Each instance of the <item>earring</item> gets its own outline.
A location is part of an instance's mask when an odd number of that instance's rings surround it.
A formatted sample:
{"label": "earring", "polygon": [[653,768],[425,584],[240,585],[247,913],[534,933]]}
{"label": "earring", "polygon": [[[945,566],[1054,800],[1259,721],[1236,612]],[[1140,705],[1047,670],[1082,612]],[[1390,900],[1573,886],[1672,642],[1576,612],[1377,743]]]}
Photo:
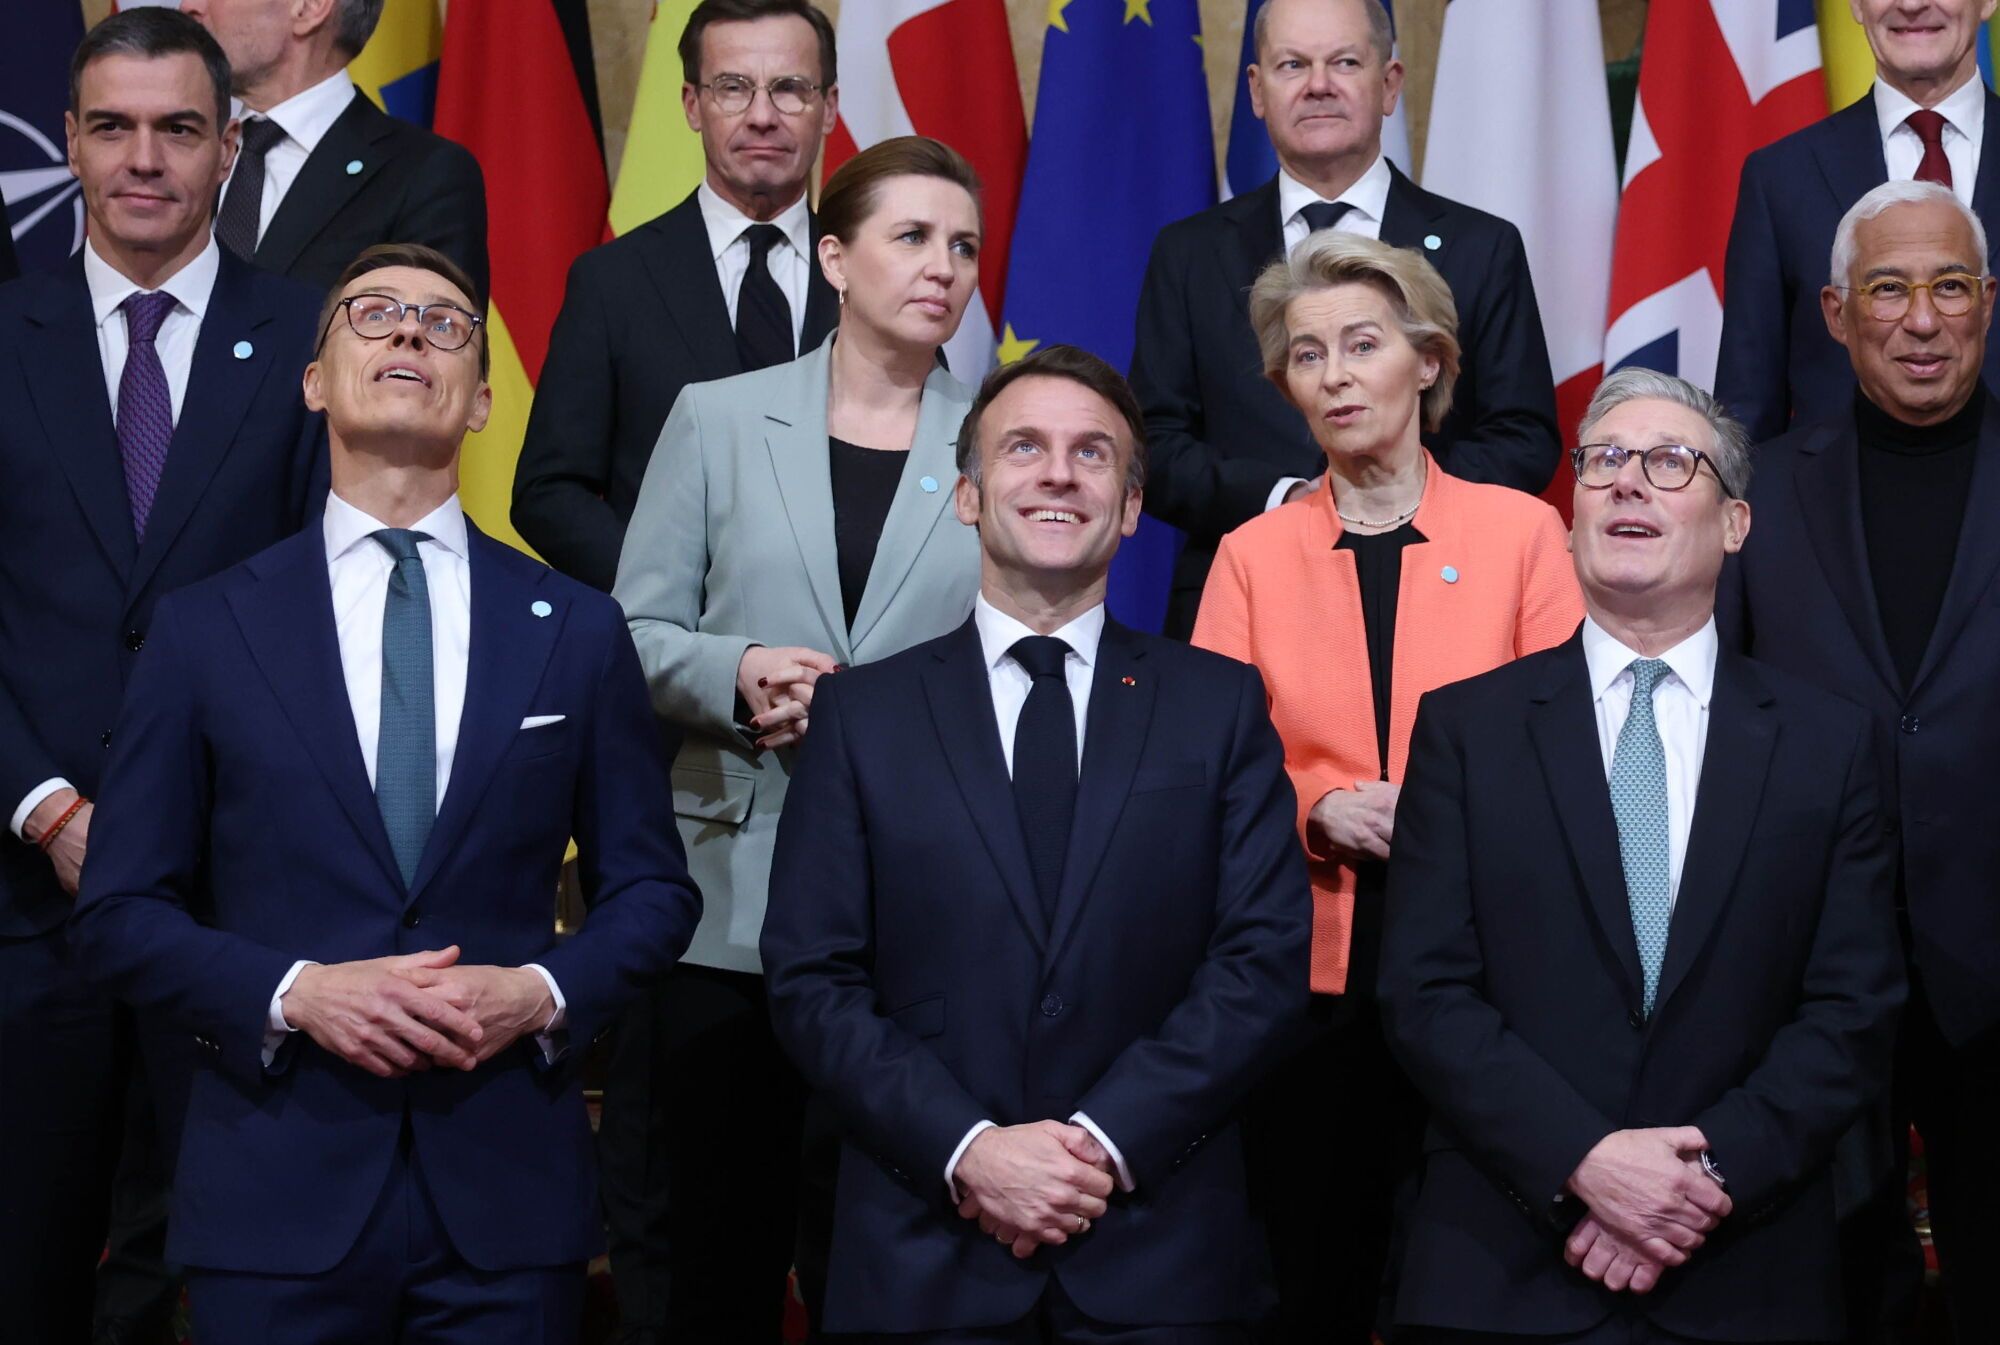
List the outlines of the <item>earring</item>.
{"label": "earring", "polygon": [[846,300],[846,292],[844,287],[837,291],[838,302],[838,306],[844,307]]}

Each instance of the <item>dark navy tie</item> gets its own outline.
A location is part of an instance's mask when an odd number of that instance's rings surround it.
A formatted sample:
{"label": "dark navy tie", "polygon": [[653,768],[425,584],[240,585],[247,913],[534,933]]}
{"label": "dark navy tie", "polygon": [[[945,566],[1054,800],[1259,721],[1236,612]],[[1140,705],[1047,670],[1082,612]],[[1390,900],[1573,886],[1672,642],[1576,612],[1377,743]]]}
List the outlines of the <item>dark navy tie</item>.
{"label": "dark navy tie", "polygon": [[1334,202],[1316,201],[1301,208],[1301,212],[1310,233],[1334,227],[1346,215],[1355,208],[1351,203],[1342,201]]}
{"label": "dark navy tie", "polygon": [[1078,757],[1074,705],[1065,676],[1065,661],[1071,650],[1066,643],[1053,637],[1031,636],[1017,641],[1008,652],[1034,679],[1015,728],[1012,785],[1044,917],[1053,923],[1075,807]]}
{"label": "dark navy tie", "polygon": [[241,147],[216,221],[215,232],[219,242],[242,259],[252,260],[258,243],[262,200],[266,176],[266,157],[270,149],[286,138],[286,132],[274,122],[259,116],[243,121]]}
{"label": "dark navy tie", "polygon": [[381,703],[376,764],[376,795],[395,858],[407,886],[412,883],[436,813],[436,739],[431,615],[426,577],[417,544],[427,535],[404,529],[382,529],[371,535],[395,560],[387,590],[383,621]]}
{"label": "dark navy tie", "polygon": [[128,335],[128,351],[119,382],[116,432],[136,537],[143,541],[146,524],[162,476],[174,427],[170,387],[155,343],[161,326],[177,301],[169,293],[133,293],[122,304]]}
{"label": "dark navy tie", "polygon": [[769,223],[751,224],[741,236],[749,242],[750,258],[739,289],[736,316],[736,334],[740,359],[746,372],[788,362],[794,358],[793,324],[788,301],[769,269],[768,252],[785,237],[781,229]]}

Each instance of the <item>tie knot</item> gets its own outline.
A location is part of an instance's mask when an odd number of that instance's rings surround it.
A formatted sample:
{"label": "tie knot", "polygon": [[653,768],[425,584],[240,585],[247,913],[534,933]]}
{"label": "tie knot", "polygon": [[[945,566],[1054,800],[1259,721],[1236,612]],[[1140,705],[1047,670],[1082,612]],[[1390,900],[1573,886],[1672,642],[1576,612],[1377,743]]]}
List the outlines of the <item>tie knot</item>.
{"label": "tie knot", "polygon": [[1017,640],[1008,653],[1035,679],[1046,677],[1063,678],[1066,657],[1072,652],[1070,646],[1060,639],[1044,636],[1030,636]]}
{"label": "tie knot", "polygon": [[1934,110],[1920,109],[1907,116],[1906,122],[1918,135],[1923,143],[1927,146],[1941,145],[1942,130],[1947,123],[1943,115]]}
{"label": "tie knot", "polygon": [[285,130],[273,121],[262,117],[253,117],[242,122],[242,149],[244,153],[261,157],[287,136]]}
{"label": "tie knot", "polygon": [[371,534],[372,538],[386,550],[398,564],[419,558],[418,544],[421,540],[429,540],[429,535],[411,530],[390,528],[379,530]]}
{"label": "tie knot", "polygon": [[1629,665],[1635,680],[1634,697],[1650,699],[1657,685],[1671,670],[1665,661],[1657,659],[1637,659]]}
{"label": "tie knot", "polygon": [[784,238],[784,233],[778,226],[767,223],[755,223],[746,228],[741,236],[748,242],[753,260],[762,260],[776,244]]}
{"label": "tie knot", "polygon": [[1309,231],[1317,231],[1333,227],[1355,207],[1351,203],[1343,201],[1330,202],[1317,201],[1302,207],[1300,213],[1307,223]]}
{"label": "tie knot", "polygon": [[176,304],[174,296],[163,291],[148,293],[134,293],[124,300],[121,307],[125,314],[129,341],[135,344],[154,341],[166,317]]}

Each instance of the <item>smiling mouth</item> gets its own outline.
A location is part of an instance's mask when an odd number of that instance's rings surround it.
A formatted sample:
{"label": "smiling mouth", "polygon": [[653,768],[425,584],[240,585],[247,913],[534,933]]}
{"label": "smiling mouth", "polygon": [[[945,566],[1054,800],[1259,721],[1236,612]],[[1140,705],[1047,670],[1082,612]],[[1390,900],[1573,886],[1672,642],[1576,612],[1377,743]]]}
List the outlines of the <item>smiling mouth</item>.
{"label": "smiling mouth", "polygon": [[1082,516],[1073,511],[1054,509],[1033,509],[1025,511],[1025,517],[1032,522],[1050,522],[1076,525],[1083,522]]}
{"label": "smiling mouth", "polygon": [[1614,537],[1633,539],[1657,539],[1662,535],[1659,530],[1648,525],[1634,522],[1618,522],[1606,529],[1607,535]]}

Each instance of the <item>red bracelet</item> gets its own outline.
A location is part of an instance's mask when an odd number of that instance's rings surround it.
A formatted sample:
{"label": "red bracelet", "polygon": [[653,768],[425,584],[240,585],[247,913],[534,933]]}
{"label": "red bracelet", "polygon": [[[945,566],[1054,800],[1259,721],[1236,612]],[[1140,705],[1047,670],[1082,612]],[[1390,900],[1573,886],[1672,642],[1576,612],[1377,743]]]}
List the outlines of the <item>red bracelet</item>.
{"label": "red bracelet", "polygon": [[47,830],[35,841],[39,849],[46,853],[51,845],[60,833],[88,801],[80,794]]}

